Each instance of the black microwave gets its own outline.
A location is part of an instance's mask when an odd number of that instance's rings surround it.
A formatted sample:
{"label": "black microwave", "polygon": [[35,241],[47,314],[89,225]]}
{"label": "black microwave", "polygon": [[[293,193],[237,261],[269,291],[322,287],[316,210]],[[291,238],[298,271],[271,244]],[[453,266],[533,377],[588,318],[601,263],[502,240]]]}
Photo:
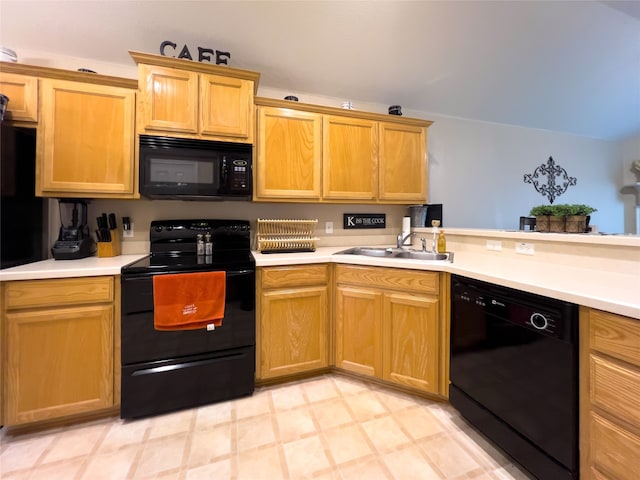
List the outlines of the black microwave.
{"label": "black microwave", "polygon": [[139,187],[141,195],[154,199],[205,200],[250,200],[252,195],[252,145],[250,144],[155,136],[139,135]]}

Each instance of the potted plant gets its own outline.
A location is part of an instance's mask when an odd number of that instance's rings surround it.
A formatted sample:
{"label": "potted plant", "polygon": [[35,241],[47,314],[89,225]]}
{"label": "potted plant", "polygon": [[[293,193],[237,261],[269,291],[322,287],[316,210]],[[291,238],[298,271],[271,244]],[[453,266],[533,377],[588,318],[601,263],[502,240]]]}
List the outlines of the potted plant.
{"label": "potted plant", "polygon": [[551,207],[551,213],[549,219],[549,231],[555,233],[561,233],[565,232],[566,217],[568,210],[568,205],[564,204],[558,204]]}
{"label": "potted plant", "polygon": [[569,233],[583,233],[587,231],[588,219],[589,215],[598,210],[585,204],[571,204],[567,205],[566,214],[566,221],[565,230]]}
{"label": "potted plant", "polygon": [[553,209],[553,205],[539,205],[531,208],[529,215],[536,217],[536,231],[543,232],[549,232],[549,217],[552,213]]}

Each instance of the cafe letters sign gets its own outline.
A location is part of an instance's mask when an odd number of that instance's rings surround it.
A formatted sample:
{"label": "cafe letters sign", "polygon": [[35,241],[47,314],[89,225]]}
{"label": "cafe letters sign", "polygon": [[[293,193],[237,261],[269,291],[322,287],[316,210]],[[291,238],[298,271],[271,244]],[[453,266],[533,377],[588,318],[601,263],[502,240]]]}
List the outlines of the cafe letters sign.
{"label": "cafe letters sign", "polygon": [[[228,60],[231,56],[230,52],[228,52],[201,47],[197,47],[197,61],[202,62],[214,63],[217,65],[223,64],[228,65]],[[191,52],[186,44],[178,51],[178,45],[174,42],[165,39],[160,46],[160,54],[164,56],[170,56],[174,58],[179,58],[183,59],[194,60]]]}
{"label": "cafe letters sign", "polygon": [[343,227],[345,230],[350,229],[365,229],[380,228],[384,229],[386,226],[386,214],[357,214],[345,213],[343,216]]}

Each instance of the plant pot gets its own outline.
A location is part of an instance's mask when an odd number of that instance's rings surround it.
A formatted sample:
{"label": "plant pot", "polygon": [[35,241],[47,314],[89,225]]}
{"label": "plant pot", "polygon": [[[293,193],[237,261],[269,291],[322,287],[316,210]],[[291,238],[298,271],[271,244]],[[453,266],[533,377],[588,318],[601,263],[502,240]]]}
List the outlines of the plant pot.
{"label": "plant pot", "polygon": [[549,232],[558,233],[565,233],[565,222],[566,216],[549,216]]}
{"label": "plant pot", "polygon": [[541,232],[548,232],[549,230],[549,216],[536,216],[536,222],[535,227],[536,231]]}
{"label": "plant pot", "polygon": [[586,230],[586,216],[580,215],[570,215],[572,216],[566,216],[565,232],[570,233],[584,233]]}

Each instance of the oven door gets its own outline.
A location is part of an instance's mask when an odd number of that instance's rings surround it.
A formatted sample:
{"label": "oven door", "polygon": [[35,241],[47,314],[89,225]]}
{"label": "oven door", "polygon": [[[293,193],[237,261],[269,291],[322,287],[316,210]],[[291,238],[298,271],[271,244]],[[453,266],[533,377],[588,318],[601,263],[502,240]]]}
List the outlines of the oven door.
{"label": "oven door", "polygon": [[205,329],[178,331],[159,331],[154,329],[153,294],[153,275],[135,276],[122,275],[121,358],[123,365],[165,360],[210,352],[255,345],[255,269],[226,271],[226,285],[225,310],[222,326],[210,331]]}

